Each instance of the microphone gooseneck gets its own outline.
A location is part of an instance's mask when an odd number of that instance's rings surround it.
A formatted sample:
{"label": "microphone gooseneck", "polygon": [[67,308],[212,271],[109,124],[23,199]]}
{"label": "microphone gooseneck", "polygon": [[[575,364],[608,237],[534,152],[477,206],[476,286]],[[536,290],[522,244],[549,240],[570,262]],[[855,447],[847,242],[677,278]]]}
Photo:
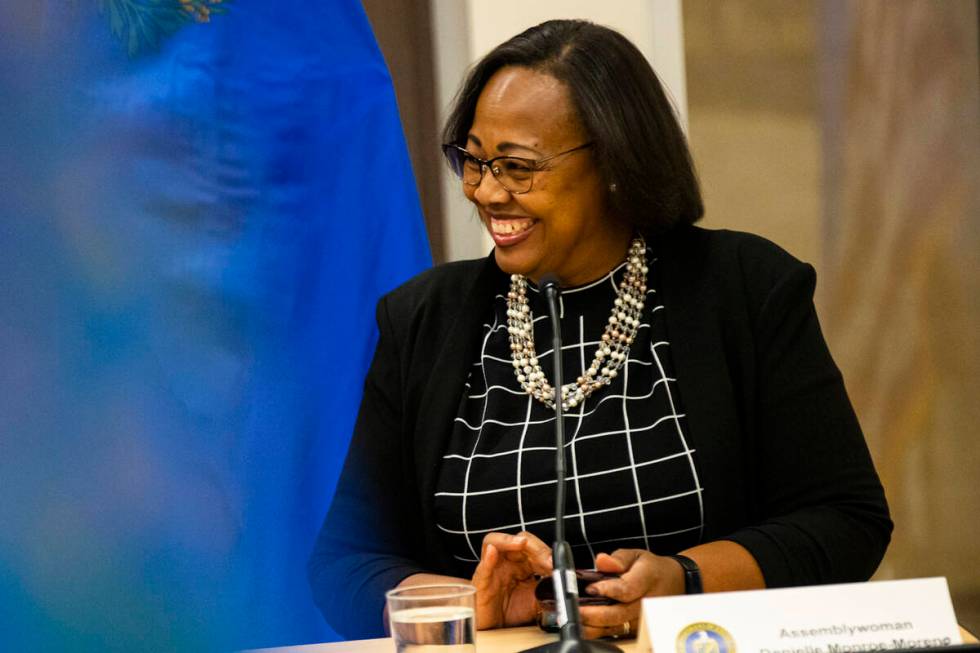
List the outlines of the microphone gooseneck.
{"label": "microphone gooseneck", "polygon": [[[555,426],[556,455],[555,460],[557,486],[556,490],[555,525],[555,543],[564,543],[565,485],[566,475],[564,449],[563,399],[562,394],[563,383],[562,346],[560,323],[560,285],[554,274],[548,273],[542,277],[539,288],[544,295],[547,303],[550,323],[552,327],[552,346],[554,365],[553,373],[555,394],[554,401],[556,421]],[[565,557],[565,551],[555,551],[555,566],[558,567],[558,556]]]}
{"label": "microphone gooseneck", "polygon": [[522,653],[567,653],[622,652],[619,648],[607,642],[582,640],[578,603],[578,589],[571,550],[565,538],[564,522],[565,512],[565,488],[566,474],[564,448],[565,440],[564,436],[562,346],[559,304],[561,292],[559,281],[554,274],[548,273],[541,277],[539,287],[547,303],[550,323],[552,327],[552,355],[554,363],[554,381],[555,437],[556,449],[555,466],[556,470],[555,537],[553,548],[553,570],[552,575],[560,632],[559,641],[528,649]]}

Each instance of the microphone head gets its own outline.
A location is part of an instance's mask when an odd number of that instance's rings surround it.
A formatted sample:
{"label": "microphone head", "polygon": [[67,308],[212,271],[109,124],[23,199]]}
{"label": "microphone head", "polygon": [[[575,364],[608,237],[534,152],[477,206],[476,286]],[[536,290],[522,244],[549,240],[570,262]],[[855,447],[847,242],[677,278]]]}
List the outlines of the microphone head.
{"label": "microphone head", "polygon": [[560,292],[560,284],[558,278],[554,273],[548,272],[541,276],[539,283],[539,289],[544,292]]}

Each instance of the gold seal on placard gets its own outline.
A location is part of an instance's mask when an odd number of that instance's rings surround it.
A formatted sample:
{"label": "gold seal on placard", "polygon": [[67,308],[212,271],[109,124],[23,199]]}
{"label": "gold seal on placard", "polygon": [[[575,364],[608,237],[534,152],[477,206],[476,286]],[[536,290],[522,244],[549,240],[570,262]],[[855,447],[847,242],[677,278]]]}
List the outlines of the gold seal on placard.
{"label": "gold seal on placard", "polygon": [[709,622],[698,622],[688,626],[681,631],[676,640],[676,653],[736,653],[736,648],[734,640],[724,628]]}

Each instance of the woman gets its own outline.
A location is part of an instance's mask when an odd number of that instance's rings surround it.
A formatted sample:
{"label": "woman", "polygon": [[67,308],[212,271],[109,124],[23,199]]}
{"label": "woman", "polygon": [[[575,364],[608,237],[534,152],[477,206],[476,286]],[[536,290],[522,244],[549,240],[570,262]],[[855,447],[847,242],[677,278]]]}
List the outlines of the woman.
{"label": "woman", "polygon": [[563,365],[572,382],[562,396],[566,411],[568,486],[567,534],[578,565],[621,575],[592,585],[588,592],[617,599],[620,604],[582,608],[585,636],[619,636],[635,632],[642,597],[684,593],[686,577],[698,572],[705,592],[868,579],[884,553],[892,530],[884,495],[838,372],[822,338],[812,302],[814,270],[758,236],[693,228],[703,209],[686,144],[657,78],[637,49],[618,33],[585,21],[546,21],[494,49],[469,74],[445,128],[445,154],[496,245],[492,257],[433,268],[383,298],[376,309],[380,333],[348,459],[309,567],[316,601],[333,626],[350,637],[380,636],[385,590],[398,586],[460,579],[477,585],[478,628],[526,624],[535,617],[534,579],[549,572],[554,483],[552,352],[545,350],[549,332],[535,284],[545,273],[555,273],[563,285]]}

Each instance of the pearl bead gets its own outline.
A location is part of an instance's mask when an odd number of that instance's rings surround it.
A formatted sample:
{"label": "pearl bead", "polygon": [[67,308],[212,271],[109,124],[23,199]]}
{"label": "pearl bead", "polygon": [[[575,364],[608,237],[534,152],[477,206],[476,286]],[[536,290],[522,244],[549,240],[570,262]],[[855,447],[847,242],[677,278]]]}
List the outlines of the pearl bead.
{"label": "pearl bead", "polygon": [[[648,268],[646,261],[646,245],[641,235],[632,240],[626,262],[626,272],[618,286],[613,308],[591,364],[576,381],[556,390],[550,386],[539,364],[535,351],[533,317],[527,298],[527,280],[519,274],[511,275],[511,286],[507,294],[507,327],[515,373],[520,384],[529,395],[553,408],[555,395],[560,391],[565,406],[572,407],[581,404],[592,392],[608,384],[618,373],[618,369],[628,357],[628,348],[641,321]],[[597,377],[601,366],[602,376]]]}

